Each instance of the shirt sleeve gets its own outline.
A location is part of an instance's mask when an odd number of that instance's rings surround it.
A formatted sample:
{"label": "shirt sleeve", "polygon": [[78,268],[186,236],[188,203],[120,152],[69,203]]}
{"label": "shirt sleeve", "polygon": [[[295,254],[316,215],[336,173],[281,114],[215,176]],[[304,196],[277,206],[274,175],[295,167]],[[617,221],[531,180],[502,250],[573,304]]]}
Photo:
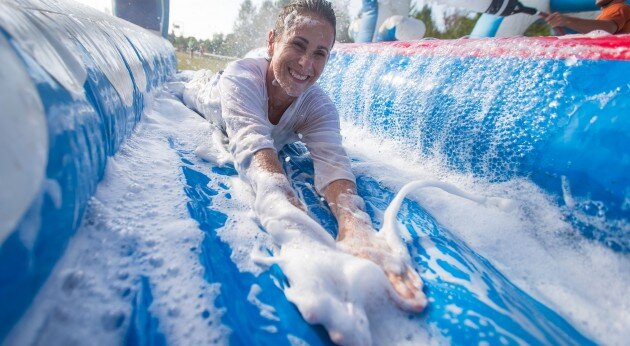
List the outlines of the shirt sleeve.
{"label": "shirt sleeve", "polygon": [[267,102],[264,89],[264,75],[254,67],[244,66],[237,62],[229,65],[223,74],[219,83],[221,90],[221,110],[229,141],[229,150],[234,158],[237,170],[243,172],[249,165],[253,154],[262,149],[270,148],[275,149],[273,140],[271,136],[271,125],[266,118]]}
{"label": "shirt sleeve", "polygon": [[347,180],[355,182],[355,177],[351,170],[350,161],[342,145],[342,139],[340,133],[340,127],[339,116],[335,106],[327,95],[320,89],[309,96],[305,101],[306,111],[307,115],[306,120],[299,130],[303,141],[310,153],[313,161],[315,173],[315,187],[318,193],[323,194],[325,189],[331,182],[341,179]]}
{"label": "shirt sleeve", "polygon": [[608,20],[613,21],[617,25],[617,29],[614,33],[618,33],[625,25],[630,19],[630,7],[626,6],[620,6],[616,8],[609,12],[603,13],[596,19],[601,20]]}
{"label": "shirt sleeve", "polygon": [[184,85],[182,99],[186,106],[194,110],[211,122],[221,126],[223,122],[221,118],[220,99],[216,86],[220,78],[220,73],[216,74],[208,70],[199,70],[194,74],[193,78]]}

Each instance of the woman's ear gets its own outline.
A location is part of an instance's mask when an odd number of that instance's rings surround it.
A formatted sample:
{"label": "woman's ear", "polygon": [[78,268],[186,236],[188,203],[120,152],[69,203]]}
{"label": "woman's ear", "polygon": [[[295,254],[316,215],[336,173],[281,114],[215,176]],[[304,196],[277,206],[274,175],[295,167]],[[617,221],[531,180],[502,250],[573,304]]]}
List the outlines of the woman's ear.
{"label": "woman's ear", "polygon": [[275,30],[271,29],[268,33],[267,49],[268,59],[271,59],[272,55],[273,56],[275,40]]}

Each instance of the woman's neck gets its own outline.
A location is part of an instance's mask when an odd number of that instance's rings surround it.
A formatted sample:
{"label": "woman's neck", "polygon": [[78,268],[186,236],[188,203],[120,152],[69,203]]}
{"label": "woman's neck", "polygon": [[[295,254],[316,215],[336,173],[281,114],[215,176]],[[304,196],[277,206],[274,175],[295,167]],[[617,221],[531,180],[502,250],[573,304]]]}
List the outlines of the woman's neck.
{"label": "woman's neck", "polygon": [[283,114],[286,110],[296,98],[287,94],[278,83],[275,78],[271,64],[268,64],[265,81],[268,98],[268,115],[269,121],[273,124],[278,124]]}

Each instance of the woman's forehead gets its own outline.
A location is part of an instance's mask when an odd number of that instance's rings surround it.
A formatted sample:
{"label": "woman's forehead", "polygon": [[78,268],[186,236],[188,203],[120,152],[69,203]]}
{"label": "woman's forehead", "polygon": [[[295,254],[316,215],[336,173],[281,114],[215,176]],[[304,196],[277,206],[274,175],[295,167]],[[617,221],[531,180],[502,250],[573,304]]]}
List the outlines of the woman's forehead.
{"label": "woman's forehead", "polygon": [[284,20],[286,25],[284,32],[285,39],[290,39],[295,36],[299,36],[302,37],[307,36],[313,39],[321,38],[323,40],[332,42],[334,38],[334,30],[331,24],[319,16],[313,15],[303,15],[297,14],[289,21]]}
{"label": "woman's forehead", "polygon": [[302,29],[307,29],[316,28],[320,29],[322,26],[326,26],[333,30],[332,25],[325,19],[319,15],[311,13],[298,13],[296,10],[288,14],[284,21],[285,32],[287,32]]}

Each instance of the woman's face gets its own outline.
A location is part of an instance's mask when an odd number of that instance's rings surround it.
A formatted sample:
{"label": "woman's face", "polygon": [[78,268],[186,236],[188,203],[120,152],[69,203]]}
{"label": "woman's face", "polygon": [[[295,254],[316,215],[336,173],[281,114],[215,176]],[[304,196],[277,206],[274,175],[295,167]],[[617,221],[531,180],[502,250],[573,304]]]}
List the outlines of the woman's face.
{"label": "woman's face", "polygon": [[271,57],[271,67],[276,81],[286,94],[292,97],[298,97],[309,87],[315,83],[321,74],[327,61],[334,42],[334,30],[331,24],[316,15],[294,15],[290,14],[283,34],[279,37],[273,37],[273,33],[269,33],[268,52]]}

